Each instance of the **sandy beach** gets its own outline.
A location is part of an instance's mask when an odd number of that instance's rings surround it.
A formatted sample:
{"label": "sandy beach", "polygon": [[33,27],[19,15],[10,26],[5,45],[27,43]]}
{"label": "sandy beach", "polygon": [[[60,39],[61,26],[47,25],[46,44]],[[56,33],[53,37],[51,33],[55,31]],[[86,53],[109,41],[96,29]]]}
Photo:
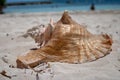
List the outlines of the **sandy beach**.
{"label": "sandy beach", "polygon": [[[22,36],[26,31],[34,26],[36,26],[42,24],[48,25],[49,21],[51,17],[55,22],[59,20],[63,12],[56,12],[36,13],[12,13],[0,15],[0,72],[1,74],[4,70],[5,71],[7,76],[0,74],[0,80],[120,80],[120,11],[114,10],[116,11],[86,11],[82,12],[78,11],[74,12],[69,12],[71,16],[74,20],[80,24],[85,25],[88,30],[89,31],[94,34],[97,34],[106,33],[112,36],[113,42],[112,48],[112,52],[108,55],[95,61],[81,64],[73,64],[54,62],[50,62],[47,64],[43,64],[36,67],[35,69],[39,70],[41,69],[42,71],[38,73],[30,69],[20,69],[16,68],[16,62],[17,56],[28,51],[32,48],[38,47],[37,46],[37,45],[31,37],[26,38],[22,37]],[[48,66],[49,63],[49,68]]]}

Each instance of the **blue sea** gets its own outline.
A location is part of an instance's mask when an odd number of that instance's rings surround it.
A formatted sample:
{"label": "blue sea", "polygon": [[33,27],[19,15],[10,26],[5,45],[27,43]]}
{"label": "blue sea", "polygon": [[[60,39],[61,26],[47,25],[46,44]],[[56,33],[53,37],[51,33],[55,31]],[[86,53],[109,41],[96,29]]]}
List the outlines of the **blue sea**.
{"label": "blue sea", "polygon": [[[74,11],[89,11],[90,10],[90,6],[92,5],[89,4],[44,4],[40,5],[29,5],[15,6],[9,6],[4,9],[4,12],[7,13],[15,13],[13,12],[17,13],[21,13],[34,12],[60,12],[65,10]],[[120,4],[95,4],[95,9],[98,10],[120,10]]]}

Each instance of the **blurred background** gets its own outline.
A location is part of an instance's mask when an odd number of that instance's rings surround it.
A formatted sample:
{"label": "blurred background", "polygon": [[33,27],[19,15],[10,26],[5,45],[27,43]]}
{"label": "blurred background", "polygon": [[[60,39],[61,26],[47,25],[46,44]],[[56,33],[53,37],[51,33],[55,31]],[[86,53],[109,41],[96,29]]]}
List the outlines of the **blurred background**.
{"label": "blurred background", "polygon": [[[120,10],[120,0],[6,0],[5,3],[5,8],[3,9],[5,13],[21,12],[23,13],[30,12],[58,12],[66,10],[75,11],[88,11],[92,9],[95,10]],[[2,0],[0,0],[0,1],[4,1]]]}

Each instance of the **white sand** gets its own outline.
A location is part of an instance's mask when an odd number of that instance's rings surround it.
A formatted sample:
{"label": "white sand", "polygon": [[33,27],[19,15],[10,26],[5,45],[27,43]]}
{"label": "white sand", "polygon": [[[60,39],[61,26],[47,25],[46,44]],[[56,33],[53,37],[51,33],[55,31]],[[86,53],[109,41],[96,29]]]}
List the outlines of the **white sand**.
{"label": "white sand", "polygon": [[0,80],[120,80],[120,11],[100,11],[102,12],[96,11],[98,12],[72,12],[70,13],[73,19],[79,23],[87,26],[87,29],[91,32],[95,34],[106,33],[112,35],[113,40],[114,42],[112,47],[113,51],[108,55],[98,60],[91,62],[80,64],[71,64],[55,62],[53,63],[48,63],[50,64],[50,68],[46,69],[45,71],[38,74],[38,77],[36,77],[36,73],[29,69],[23,69],[11,68],[8,66],[12,65],[16,67],[16,62],[15,62],[18,55],[21,55],[19,54],[24,53],[30,49],[36,47],[36,45],[33,40],[34,39],[28,38],[24,39],[26,38],[21,37],[27,30],[28,29],[40,24],[47,24],[52,17],[54,21],[55,21],[59,20],[62,14],[62,12],[58,13],[59,12],[49,13],[20,13],[8,14],[0,15],[0,71],[1,73],[4,69],[7,73],[5,73],[13,78],[10,79],[0,74]]}

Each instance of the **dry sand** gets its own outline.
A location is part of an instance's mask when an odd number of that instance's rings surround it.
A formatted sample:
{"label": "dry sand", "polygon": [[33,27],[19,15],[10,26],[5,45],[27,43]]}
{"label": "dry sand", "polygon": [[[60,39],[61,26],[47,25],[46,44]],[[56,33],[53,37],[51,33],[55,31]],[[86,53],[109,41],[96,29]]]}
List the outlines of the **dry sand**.
{"label": "dry sand", "polygon": [[25,38],[21,37],[26,31],[34,26],[41,24],[47,24],[52,17],[54,21],[58,21],[62,14],[62,12],[58,12],[40,13],[15,13],[0,15],[0,71],[1,73],[4,69],[6,72],[6,77],[0,74],[0,80],[120,80],[120,11],[97,11],[95,12],[70,12],[70,14],[74,20],[83,25],[86,25],[88,30],[92,33],[96,34],[105,33],[110,34],[112,37],[114,42],[112,47],[113,51],[108,55],[102,58],[95,61],[81,64],[73,64],[61,63],[57,62],[49,63],[50,64],[50,68],[46,68],[44,67],[48,65],[41,66],[43,65],[37,67],[36,69],[43,69],[43,71],[37,74],[37,73],[30,69],[23,69],[13,68],[11,67],[16,67],[16,59],[19,54],[24,53],[30,49],[36,47],[36,44],[35,44],[33,39],[29,38]]}

